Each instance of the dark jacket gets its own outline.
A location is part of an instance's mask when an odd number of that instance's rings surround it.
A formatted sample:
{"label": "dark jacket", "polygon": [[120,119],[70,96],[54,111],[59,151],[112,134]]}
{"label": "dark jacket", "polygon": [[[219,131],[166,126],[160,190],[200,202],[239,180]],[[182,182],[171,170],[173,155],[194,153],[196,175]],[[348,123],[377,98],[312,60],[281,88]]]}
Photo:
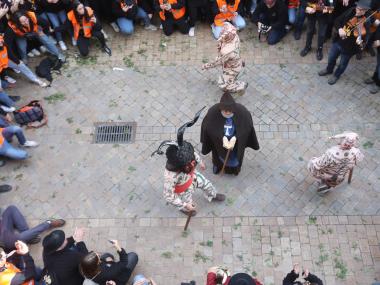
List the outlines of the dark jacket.
{"label": "dark jacket", "polygon": [[125,285],[128,281],[131,275],[133,269],[127,267],[128,261],[128,256],[124,249],[117,253],[119,254],[119,262],[102,262],[100,266],[101,266],[101,272],[94,278],[92,280],[97,283],[101,285],[106,284],[106,281],[112,280],[118,285]]}
{"label": "dark jacket", "polygon": [[79,265],[82,259],[88,252],[88,251],[84,242],[75,243],[73,237],[70,237],[66,246],[63,250],[57,251],[50,254],[43,252],[43,256],[44,266],[48,268],[48,270],[54,272],[58,280],[58,283],[64,285],[68,284],[73,285],[82,285],[84,279],[79,271]]}
{"label": "dark jacket", "polygon": [[[360,47],[356,42],[357,37],[354,36],[354,32],[352,32],[350,36],[344,39],[341,38],[338,32],[334,39],[334,42],[338,42],[341,47],[342,47],[343,51],[344,54],[353,55],[359,52],[360,51]],[[353,7],[337,18],[335,22],[335,27],[337,31],[341,28],[343,28],[351,19],[355,17],[356,11],[355,7]],[[364,24],[366,29],[368,31],[371,23],[369,21]],[[363,42],[365,43],[369,34],[368,32],[364,38],[363,36]],[[361,19],[363,18],[358,18]]]}
{"label": "dark jacket", "polygon": [[115,17],[116,18],[122,18],[124,17],[128,19],[133,20],[136,18],[137,12],[138,7],[134,0],[130,0],[124,1],[126,4],[127,5],[129,6],[134,5],[126,12],[123,11],[121,5],[121,1],[119,0],[113,0],[111,5],[112,13]]}
{"label": "dark jacket", "polygon": [[61,11],[65,11],[68,7],[68,5],[67,5],[61,0],[56,3],[50,3],[46,0],[39,0],[38,3],[38,7],[39,11],[42,11],[50,13],[57,13]]}
{"label": "dark jacket", "polygon": [[[299,274],[296,274],[293,269],[291,272],[287,274],[283,281],[283,285],[302,285],[302,283],[294,281],[298,278],[299,278]],[[321,279],[320,279],[315,275],[309,273],[308,277],[304,279],[312,284],[323,285],[323,283]]]}
{"label": "dark jacket", "polygon": [[258,4],[257,8],[253,14],[252,19],[253,22],[256,23],[260,22],[264,24],[272,27],[272,29],[280,30],[285,28],[288,20],[288,10],[286,4],[281,0],[277,0],[275,4],[272,8],[268,8],[264,1],[262,1]]}
{"label": "dark jacket", "polygon": [[[220,109],[220,102],[211,107],[203,120],[201,128],[201,132],[202,154],[205,155],[212,151],[214,165],[219,165],[220,163],[219,156],[225,158],[227,151],[223,146],[224,126],[226,120],[222,115]],[[232,118],[236,128],[236,133],[235,135],[237,140],[234,149],[236,151],[240,166],[242,165],[245,149],[248,147],[257,150],[259,149],[259,144],[257,139],[250,112],[242,105],[238,103],[235,103],[234,115]]]}

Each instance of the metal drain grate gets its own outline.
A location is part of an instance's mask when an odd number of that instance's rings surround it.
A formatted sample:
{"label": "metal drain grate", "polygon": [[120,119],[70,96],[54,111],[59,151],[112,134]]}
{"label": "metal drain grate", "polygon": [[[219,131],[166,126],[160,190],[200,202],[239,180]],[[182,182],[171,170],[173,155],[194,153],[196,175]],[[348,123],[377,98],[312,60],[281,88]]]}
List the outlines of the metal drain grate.
{"label": "metal drain grate", "polygon": [[135,141],[136,131],[136,126],[137,126],[136,122],[100,122],[94,124],[95,128],[94,143],[97,144],[121,144],[132,143]]}

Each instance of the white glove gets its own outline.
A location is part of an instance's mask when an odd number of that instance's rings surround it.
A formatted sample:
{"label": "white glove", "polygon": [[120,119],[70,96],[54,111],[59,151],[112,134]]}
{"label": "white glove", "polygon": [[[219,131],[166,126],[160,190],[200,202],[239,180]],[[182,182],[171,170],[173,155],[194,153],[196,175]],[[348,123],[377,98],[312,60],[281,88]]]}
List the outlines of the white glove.
{"label": "white glove", "polygon": [[223,138],[223,147],[227,149],[228,150],[233,149],[235,145],[236,141],[236,137],[234,135],[229,141],[228,139],[225,135]]}

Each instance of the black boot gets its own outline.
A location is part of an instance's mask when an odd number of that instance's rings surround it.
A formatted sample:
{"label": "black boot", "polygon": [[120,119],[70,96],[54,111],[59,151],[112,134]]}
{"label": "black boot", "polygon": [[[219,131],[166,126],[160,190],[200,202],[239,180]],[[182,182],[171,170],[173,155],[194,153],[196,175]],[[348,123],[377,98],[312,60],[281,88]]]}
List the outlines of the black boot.
{"label": "black boot", "polygon": [[102,48],[104,49],[102,50],[110,56],[112,55],[112,52],[110,48],[105,44],[104,44]]}
{"label": "black boot", "polygon": [[305,46],[305,48],[300,52],[300,56],[303,57],[307,55],[310,51],[311,50],[311,46]]}
{"label": "black boot", "polygon": [[323,58],[323,51],[322,47],[319,47],[317,50],[316,57],[318,61],[321,61]]}

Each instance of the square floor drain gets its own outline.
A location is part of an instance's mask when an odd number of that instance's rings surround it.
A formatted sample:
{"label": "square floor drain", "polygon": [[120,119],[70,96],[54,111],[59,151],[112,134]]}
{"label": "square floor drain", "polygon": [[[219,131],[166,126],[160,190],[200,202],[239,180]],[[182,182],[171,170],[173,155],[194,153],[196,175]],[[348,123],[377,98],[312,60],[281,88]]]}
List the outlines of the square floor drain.
{"label": "square floor drain", "polygon": [[136,122],[100,122],[94,124],[95,128],[94,143],[97,144],[123,144],[132,143],[135,141],[136,131],[136,126],[137,126]]}

